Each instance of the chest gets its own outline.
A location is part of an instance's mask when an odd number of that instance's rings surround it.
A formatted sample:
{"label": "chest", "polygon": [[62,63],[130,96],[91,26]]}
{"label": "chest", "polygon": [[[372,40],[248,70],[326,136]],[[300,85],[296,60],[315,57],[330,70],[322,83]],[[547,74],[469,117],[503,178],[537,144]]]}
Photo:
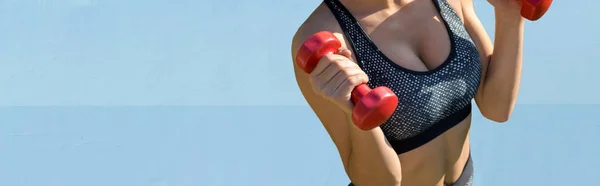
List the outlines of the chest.
{"label": "chest", "polygon": [[[386,47],[380,47],[374,37],[357,41],[354,47],[359,64],[369,77],[369,86],[373,87],[384,86],[388,87],[398,95],[400,103],[393,117],[389,122],[394,123],[396,127],[408,130],[414,127],[415,131],[404,131],[402,135],[416,134],[443,119],[457,112],[470,104],[478,89],[480,83],[482,66],[477,49],[470,37],[457,13],[446,4],[446,9],[439,10],[441,23],[435,24],[430,24],[432,28],[416,28],[414,32],[408,31],[410,38],[401,33],[394,35],[390,34],[391,39],[379,43],[386,43]],[[438,24],[439,28],[434,27]]]}
{"label": "chest", "polygon": [[454,18],[449,21],[462,20],[462,13],[459,0],[449,0],[441,6],[447,6],[447,8],[441,8],[430,0],[414,0],[398,9],[388,10],[362,15],[356,15],[358,22],[373,43],[385,56],[398,65],[414,71],[429,71],[438,67],[447,59],[450,54],[452,40],[452,36],[447,21],[449,16]]}
{"label": "chest", "polygon": [[388,87],[398,95],[400,104],[398,114],[413,113],[418,112],[428,118],[434,119],[440,117],[457,105],[464,105],[469,104],[474,97],[479,87],[481,76],[481,64],[477,50],[471,41],[455,36],[451,43],[451,47],[446,59],[437,67],[427,71],[415,71],[399,65],[392,61],[384,55],[377,52],[373,52],[367,57],[362,57],[361,62],[362,68],[371,80],[367,83],[372,87],[384,86]]}
{"label": "chest", "polygon": [[[420,105],[426,113],[428,108],[445,109],[458,102],[470,102],[478,88],[481,75],[481,63],[477,49],[470,37],[462,21],[459,1],[445,1],[415,0],[394,11],[388,10],[360,17],[357,20],[363,31],[364,39],[355,39],[354,43],[355,56],[363,69],[370,78],[369,85],[374,86],[386,86],[395,91],[397,95],[402,95],[399,101],[405,105],[410,106]],[[360,32],[355,38],[361,38]]]}

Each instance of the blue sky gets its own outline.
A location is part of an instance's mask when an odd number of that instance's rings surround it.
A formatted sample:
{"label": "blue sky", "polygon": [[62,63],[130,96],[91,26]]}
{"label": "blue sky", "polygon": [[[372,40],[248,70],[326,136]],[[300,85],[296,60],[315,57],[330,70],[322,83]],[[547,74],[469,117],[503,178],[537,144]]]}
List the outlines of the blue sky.
{"label": "blue sky", "polygon": [[[307,106],[295,84],[290,58],[290,40],[296,29],[320,1],[237,1],[95,0],[0,0],[0,121],[3,127],[0,133],[0,185],[47,186],[111,185],[120,186],[255,185],[259,186],[300,185],[342,185],[348,183],[332,143]],[[526,24],[525,60],[521,91],[514,117],[507,124],[496,125],[475,114],[472,132],[474,156],[477,170],[476,185],[579,185],[595,183],[596,167],[600,166],[600,149],[595,145],[600,129],[595,117],[600,109],[599,87],[593,85],[600,80],[597,59],[600,29],[592,0],[581,0],[576,4],[558,0],[543,19]],[[476,9],[489,34],[493,37],[493,8],[483,1],[475,1]]]}

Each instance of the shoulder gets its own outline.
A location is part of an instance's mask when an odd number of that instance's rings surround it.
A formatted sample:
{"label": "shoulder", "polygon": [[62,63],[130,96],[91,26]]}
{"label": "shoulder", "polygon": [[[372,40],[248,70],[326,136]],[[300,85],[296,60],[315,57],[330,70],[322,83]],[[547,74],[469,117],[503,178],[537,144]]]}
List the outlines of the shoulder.
{"label": "shoulder", "polygon": [[340,27],[336,19],[329,9],[325,3],[321,3],[307,18],[299,27],[293,37],[291,45],[292,55],[295,59],[295,54],[300,47],[303,42],[311,36],[316,33],[322,31],[328,31],[333,33],[337,36],[340,41],[345,41]]}
{"label": "shoulder", "polygon": [[474,11],[474,5],[473,0],[460,0],[461,9],[464,11]]}
{"label": "shoulder", "polygon": [[473,10],[473,0],[443,0],[445,1],[449,2],[448,3],[454,10],[458,15],[463,22],[465,21],[465,14],[469,14],[469,12]]}

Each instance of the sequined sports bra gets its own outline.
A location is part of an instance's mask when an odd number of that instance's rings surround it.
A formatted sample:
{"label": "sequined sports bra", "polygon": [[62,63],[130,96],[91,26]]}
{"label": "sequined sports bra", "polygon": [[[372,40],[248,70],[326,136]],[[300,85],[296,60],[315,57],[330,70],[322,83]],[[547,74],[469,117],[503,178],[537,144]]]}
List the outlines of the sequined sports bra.
{"label": "sequined sports bra", "polygon": [[359,65],[369,78],[367,85],[373,88],[380,86],[386,86],[395,92],[399,99],[399,104],[392,117],[380,127],[397,154],[401,154],[422,146],[456,125],[470,115],[472,101],[478,89],[481,75],[481,63],[478,50],[467,32],[462,21],[446,0],[432,0],[441,16],[451,39],[451,52],[447,59],[438,67],[432,70],[423,72],[410,70],[397,65],[383,54],[371,40],[348,10],[337,0],[324,0],[340,25],[353,50]]}

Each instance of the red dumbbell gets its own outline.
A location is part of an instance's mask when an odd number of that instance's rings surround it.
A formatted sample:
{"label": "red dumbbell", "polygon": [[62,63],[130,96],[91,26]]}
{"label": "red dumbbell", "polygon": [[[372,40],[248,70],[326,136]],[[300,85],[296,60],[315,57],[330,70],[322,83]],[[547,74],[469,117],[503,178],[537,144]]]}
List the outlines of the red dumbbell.
{"label": "red dumbbell", "polygon": [[[398,104],[398,98],[388,87],[378,87],[372,90],[365,84],[361,84],[354,88],[351,94],[352,101],[355,105],[352,112],[352,117],[353,121],[357,127],[363,130],[370,130],[384,123],[394,112]],[[322,31],[313,35],[304,42],[298,52],[296,58],[297,65],[304,71],[309,74],[314,70],[321,58],[327,54],[332,54],[337,52],[342,45],[340,41],[330,32]]]}
{"label": "red dumbbell", "polygon": [[521,15],[525,18],[529,20],[534,21],[539,19],[546,13],[550,6],[552,2],[552,0],[522,0]]}

